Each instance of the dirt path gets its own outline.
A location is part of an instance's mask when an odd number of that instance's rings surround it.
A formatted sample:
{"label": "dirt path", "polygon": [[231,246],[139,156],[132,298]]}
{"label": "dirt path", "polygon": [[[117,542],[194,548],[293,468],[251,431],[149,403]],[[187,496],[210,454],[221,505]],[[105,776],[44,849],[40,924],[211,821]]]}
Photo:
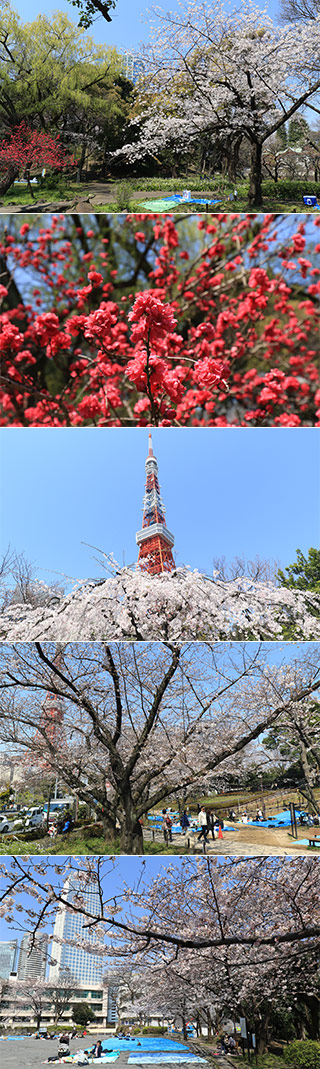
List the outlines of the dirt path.
{"label": "dirt path", "polygon": [[[305,855],[310,853],[310,848],[304,844],[299,845],[299,839],[295,840],[290,837],[287,829],[269,829],[246,825],[239,825],[234,827],[232,831],[224,831],[222,840],[217,838],[213,841],[210,836],[206,848],[206,853],[212,855],[222,854],[227,856],[232,855],[262,856]],[[198,842],[197,836],[189,832],[186,836],[178,835],[173,833],[173,844],[185,849],[188,838],[190,840],[190,853],[203,853],[202,841]],[[310,829],[299,829],[300,838],[305,840]],[[162,841],[161,832],[155,833],[155,841]],[[320,848],[316,847],[311,852],[320,854]]]}

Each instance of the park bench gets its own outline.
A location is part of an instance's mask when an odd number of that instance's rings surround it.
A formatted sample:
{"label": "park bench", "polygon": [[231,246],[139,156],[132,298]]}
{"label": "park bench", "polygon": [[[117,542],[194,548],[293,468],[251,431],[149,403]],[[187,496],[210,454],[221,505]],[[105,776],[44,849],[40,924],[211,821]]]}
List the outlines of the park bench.
{"label": "park bench", "polygon": [[312,847],[320,846],[320,835],[315,835],[313,836],[308,836],[309,841],[309,845]]}

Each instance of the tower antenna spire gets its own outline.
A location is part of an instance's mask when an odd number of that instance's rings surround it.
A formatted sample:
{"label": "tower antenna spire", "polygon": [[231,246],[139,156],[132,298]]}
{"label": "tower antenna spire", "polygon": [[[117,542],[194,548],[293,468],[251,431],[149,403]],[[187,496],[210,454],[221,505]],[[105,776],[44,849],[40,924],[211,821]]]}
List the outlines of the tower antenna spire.
{"label": "tower antenna spire", "polygon": [[142,529],[136,533],[136,541],[139,547],[138,564],[141,569],[151,574],[158,574],[173,571],[175,566],[172,550],[174,543],[174,537],[166,526],[164,505],[161,497],[158,479],[158,466],[156,458],[153,452],[151,431],[149,434],[149,445],[148,454],[145,464],[146,474],[145,495],[143,501],[143,514]]}

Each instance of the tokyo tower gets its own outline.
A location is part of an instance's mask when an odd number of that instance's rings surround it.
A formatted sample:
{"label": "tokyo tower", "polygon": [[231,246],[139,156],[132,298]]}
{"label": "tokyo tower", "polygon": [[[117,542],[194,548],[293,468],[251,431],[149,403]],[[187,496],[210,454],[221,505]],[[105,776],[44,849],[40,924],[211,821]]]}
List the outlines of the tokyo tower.
{"label": "tokyo tower", "polygon": [[[56,745],[58,741],[61,742],[63,731],[64,709],[63,700],[52,692],[48,691],[42,706],[39,723],[39,733],[36,734],[44,737],[48,740],[49,744]],[[62,663],[62,650],[58,648],[53,659],[53,664],[60,670]]]}
{"label": "tokyo tower", "polygon": [[153,575],[171,571],[175,569],[175,564],[172,552],[172,548],[174,544],[174,537],[166,526],[165,515],[165,509],[161,498],[158,477],[158,464],[153,452],[151,432],[149,435],[149,452],[145,463],[146,475],[145,495],[143,501],[143,514],[142,529],[136,533],[136,541],[139,547],[138,564],[141,569]]}

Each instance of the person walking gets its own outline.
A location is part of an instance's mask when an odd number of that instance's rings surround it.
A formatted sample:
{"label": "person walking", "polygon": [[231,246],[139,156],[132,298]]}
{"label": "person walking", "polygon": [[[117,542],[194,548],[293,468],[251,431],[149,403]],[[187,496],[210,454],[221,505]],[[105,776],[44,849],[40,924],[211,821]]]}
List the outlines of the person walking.
{"label": "person walking", "polygon": [[172,842],[172,821],[170,816],[166,809],[163,809],[162,812],[163,821],[162,822],[162,829],[165,843]]}
{"label": "person walking", "polygon": [[204,807],[202,807],[199,813],[198,818],[201,829],[200,833],[198,836],[198,840],[199,842],[203,836],[204,843],[207,843],[208,832],[207,823],[207,815],[206,811]]}
{"label": "person walking", "polygon": [[214,825],[214,815],[211,809],[210,809],[206,811],[207,813],[207,826],[208,836],[211,831],[212,840],[215,840]]}
{"label": "person walking", "polygon": [[181,827],[183,832],[186,832],[189,827],[190,827],[190,823],[186,810],[184,810],[181,819]]}

